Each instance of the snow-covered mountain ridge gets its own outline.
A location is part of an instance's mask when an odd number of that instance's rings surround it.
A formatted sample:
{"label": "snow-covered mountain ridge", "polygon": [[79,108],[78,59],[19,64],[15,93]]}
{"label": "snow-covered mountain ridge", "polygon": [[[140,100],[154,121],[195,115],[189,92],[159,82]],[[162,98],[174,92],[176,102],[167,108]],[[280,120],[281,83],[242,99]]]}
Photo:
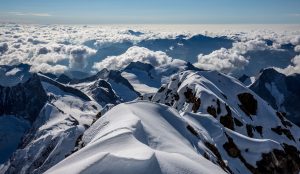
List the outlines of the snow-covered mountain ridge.
{"label": "snow-covered mountain ridge", "polygon": [[138,62],[132,62],[122,70],[109,70],[105,69],[92,76],[81,79],[73,79],[65,75],[58,76],[51,74],[32,73],[27,65],[7,66],[1,67],[0,76],[6,78],[1,83],[0,120],[14,129],[6,129],[4,125],[0,122],[0,134],[5,135],[13,134],[15,128],[17,137],[3,138],[0,142],[0,147],[7,147],[6,141],[13,145],[9,150],[10,154],[5,153],[7,148],[0,148],[0,153],[5,154],[5,158],[1,158],[0,173],[181,173],[298,173],[300,169],[300,128],[285,118],[285,114],[275,108],[250,89],[234,78],[216,71],[203,71],[194,67],[190,64],[182,62],[177,66],[170,67],[166,66],[154,67],[149,64]]}
{"label": "snow-covered mountain ridge", "polygon": [[[184,115],[188,112],[188,115],[193,115],[194,119],[200,119],[196,116],[203,114],[209,114],[211,118],[216,120],[217,123],[225,127],[217,136],[219,138],[214,138],[218,150],[228,152],[220,155],[228,161],[236,161],[228,163],[230,169],[235,173],[241,171],[253,173],[262,173],[285,172],[292,173],[299,170],[299,150],[300,140],[299,127],[287,120],[282,113],[276,111],[269,105],[253,92],[241,84],[238,80],[223,74],[213,71],[204,71],[198,72],[190,71],[186,71],[171,77],[170,83],[162,86],[154,96],[147,96],[146,99],[150,99],[151,101],[165,104],[174,108]],[[284,150],[277,153],[277,149]],[[261,150],[252,147],[261,147]],[[285,167],[291,165],[289,170]],[[297,157],[290,161],[288,161],[294,157]]]}

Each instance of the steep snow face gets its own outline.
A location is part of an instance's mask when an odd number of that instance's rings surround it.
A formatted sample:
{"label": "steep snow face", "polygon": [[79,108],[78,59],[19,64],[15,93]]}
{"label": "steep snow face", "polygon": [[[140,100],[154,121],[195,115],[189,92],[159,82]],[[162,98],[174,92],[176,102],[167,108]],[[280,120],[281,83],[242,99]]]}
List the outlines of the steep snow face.
{"label": "steep snow face", "polygon": [[102,72],[98,72],[100,73],[100,77],[110,83],[113,89],[117,95],[118,96],[124,101],[130,101],[136,99],[140,94],[139,92],[135,91],[135,90],[128,80],[123,77],[122,76],[120,71],[115,71],[111,70],[109,71],[104,69]]}
{"label": "steep snow face", "polygon": [[90,126],[95,118],[96,115],[101,108],[95,101],[86,101],[72,93],[68,93],[59,87],[47,82],[43,81],[42,85],[48,96],[48,101],[41,110],[39,115],[30,130],[30,131],[25,137],[20,145],[20,148],[14,153],[12,158],[5,165],[0,168],[0,173],[41,173],[57,163],[63,159],[75,149],[77,139],[83,134],[84,130]]}
{"label": "steep snow face", "polygon": [[68,84],[82,91],[98,102],[99,104],[103,106],[107,104],[117,104],[121,102],[134,100],[141,94],[135,90],[126,78],[122,77],[120,71],[118,71],[103,69],[103,70],[92,76],[82,79],[78,80],[74,79],[68,79],[64,78]]}
{"label": "steep snow face", "polygon": [[121,75],[125,78],[131,83],[135,90],[143,94],[155,93],[161,85],[162,84],[168,83],[170,79],[170,76],[176,73],[181,72],[187,70],[194,70],[201,71],[201,69],[198,69],[188,62],[183,61],[181,60],[175,59],[170,63],[164,64],[154,67],[151,64],[139,62],[131,62],[127,67],[120,71],[123,73]]}
{"label": "steep snow face", "polygon": [[161,77],[156,71],[154,67],[150,64],[143,63],[139,62],[132,62],[122,71],[121,75],[125,78],[131,83],[135,90],[141,93],[141,94],[150,93],[155,93],[157,90],[161,85]]}
{"label": "steep snow face", "polygon": [[8,160],[12,153],[17,149],[20,142],[25,133],[30,127],[30,123],[24,119],[23,118],[19,118],[13,115],[4,115],[0,117],[0,165]]}
{"label": "steep snow face", "polygon": [[[295,170],[289,172],[298,172],[300,166],[294,161],[299,161],[300,137],[299,128],[284,118],[284,116],[281,112],[277,112],[257,95],[239,82],[236,79],[214,71],[204,71],[200,72],[190,71],[185,71],[171,77],[170,83],[163,85],[151,99],[154,102],[164,103],[176,109],[182,114],[186,113],[207,114],[214,118],[227,129],[232,131],[226,131],[227,145],[223,144],[217,149],[225,149],[231,157],[236,158],[242,166],[246,166],[247,170],[251,171],[266,172],[273,172],[278,170],[274,168],[267,171],[263,171],[259,164],[264,163],[264,159],[268,157],[263,155],[270,152],[257,152],[259,157],[254,160],[248,159],[247,154],[240,153],[241,149],[239,149],[239,141],[233,138],[236,133],[241,137],[253,138],[264,142],[269,139],[280,145],[288,156],[295,156],[289,149],[296,152],[296,159],[290,159],[286,161],[282,157],[282,152],[278,152],[270,146],[278,161],[278,158],[284,164],[292,163]],[[284,168],[284,170],[290,170],[285,166],[278,166],[276,160],[271,162],[275,164],[278,168]],[[229,167],[234,171],[234,167]]]}
{"label": "steep snow face", "polygon": [[275,108],[281,109],[284,113],[285,109],[282,105],[284,101],[284,96],[285,95],[281,94],[276,85],[273,81],[271,84],[267,83],[266,82],[265,86],[270,93],[275,99],[276,97],[276,106]]}
{"label": "steep snow face", "polygon": [[132,103],[120,104],[109,111],[98,120],[87,130],[83,136],[83,141],[86,146],[50,169],[46,173],[112,173],[206,173],[226,173],[222,169],[203,157],[198,150],[191,142],[199,142],[199,148],[204,144],[187,129],[187,125],[178,113],[173,109],[162,105],[145,102],[134,102]]}
{"label": "steep snow face", "polygon": [[100,105],[90,99],[89,97],[79,90],[59,83],[41,74],[31,73],[26,65],[20,65],[16,66],[6,66],[7,69],[10,69],[6,74],[13,76],[16,75],[23,77],[29,75],[25,82],[21,79],[12,86],[0,86],[0,132],[1,136],[0,147],[1,159],[0,173],[41,173],[65,158],[65,156],[71,154],[75,148],[78,137],[83,134],[84,130],[90,126],[95,119],[97,114],[101,109]]}
{"label": "steep snow face", "polygon": [[240,81],[245,85],[248,87],[249,86],[250,86],[254,83],[256,79],[255,78],[257,77],[254,76],[250,77],[244,74],[245,75],[243,75],[237,79]]}
{"label": "steep snow face", "polygon": [[279,72],[272,68],[267,68],[262,71],[255,82],[250,86],[250,89],[257,93],[261,97],[269,103],[273,108],[278,110],[284,113],[288,119],[299,126],[300,124],[300,107],[299,109],[300,104],[299,100],[300,96],[299,88],[300,84],[300,74],[295,74],[287,76],[283,74],[279,73]]}
{"label": "steep snow face", "polygon": [[91,97],[96,101],[102,106],[104,106],[107,104],[117,104],[121,102],[122,100],[115,92],[112,88],[110,84],[106,81],[101,79],[97,79],[97,80],[90,82],[84,82],[72,85],[74,87],[84,92]]}

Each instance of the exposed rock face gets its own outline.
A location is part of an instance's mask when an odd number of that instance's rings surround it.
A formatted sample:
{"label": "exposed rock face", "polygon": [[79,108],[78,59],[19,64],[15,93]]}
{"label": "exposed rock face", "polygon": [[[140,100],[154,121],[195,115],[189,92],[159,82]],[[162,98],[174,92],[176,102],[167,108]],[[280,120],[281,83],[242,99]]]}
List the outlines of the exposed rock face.
{"label": "exposed rock face", "polygon": [[113,90],[110,84],[104,80],[101,80],[101,79],[97,81],[92,85],[88,88],[88,93],[100,104],[105,105],[106,103],[115,104],[120,103],[121,99],[121,98],[116,95]]}
{"label": "exposed rock face", "polygon": [[27,119],[32,122],[35,120],[39,113],[42,107],[43,107],[47,100],[47,95],[44,90],[41,84],[41,82],[38,75],[34,73],[30,79],[23,83],[20,83],[15,86],[11,87],[6,87],[0,86],[0,97],[1,95],[0,102],[0,115],[6,114],[7,115],[16,115],[21,116],[26,119]]}
{"label": "exposed rock face", "polygon": [[231,111],[231,110],[226,104],[226,108],[227,114],[225,115],[220,117],[220,123],[226,127],[232,130],[234,130],[234,123]]}
{"label": "exposed rock face", "polygon": [[300,170],[300,157],[299,159],[300,152],[294,146],[286,145],[288,144],[283,144],[283,150],[278,150],[276,149],[269,153],[266,153],[262,154],[262,159],[256,163],[257,167],[257,168],[253,170],[253,173],[257,174],[270,173],[282,174],[283,173],[291,173],[295,174],[299,172]]}
{"label": "exposed rock face", "polygon": [[250,172],[255,174],[274,173],[278,174],[285,173],[298,173],[300,170],[300,153],[297,149],[296,147],[283,143],[282,147],[284,148],[281,150],[275,149],[268,153],[262,153],[261,156],[261,160],[257,161],[256,163],[256,167],[248,163],[246,159],[242,156],[240,149],[237,147],[232,138],[227,135],[228,141],[223,146],[227,153],[233,158],[239,158],[242,163],[248,168]]}
{"label": "exposed rock face", "polygon": [[45,76],[39,75],[39,77],[42,81],[50,84],[56,86],[64,92],[72,94],[79,97],[84,100],[87,101],[91,101],[91,99],[83,92],[82,91],[67,85],[64,85],[60,83]]}
{"label": "exposed rock face", "polygon": [[231,156],[232,158],[236,158],[241,156],[241,152],[234,142],[233,143],[233,139],[227,136],[228,140],[228,142],[226,142],[223,146],[226,151],[230,157]]}
{"label": "exposed rock face", "polygon": [[[186,92],[184,92],[184,95],[186,99],[187,104],[188,103],[193,103],[192,110],[193,112],[197,112],[200,106],[201,102],[200,98],[197,98],[193,92],[193,90],[187,87],[186,90]],[[177,98],[179,97],[175,96],[174,97],[176,101],[176,97]]]}
{"label": "exposed rock face", "polygon": [[270,129],[275,132],[279,135],[284,135],[291,140],[295,141],[295,140],[289,129],[282,128],[281,126],[276,126],[278,127],[272,128]]}
{"label": "exposed rock face", "polygon": [[217,162],[221,168],[225,171],[229,173],[233,173],[229,167],[227,166],[229,165],[226,165],[222,158],[222,157],[219,151],[216,147],[216,146],[208,142],[206,142],[204,143],[207,148],[211,151],[213,152],[213,153],[217,158]]}
{"label": "exposed rock face", "polygon": [[128,81],[128,80],[121,76],[121,72],[119,71],[103,69],[101,71],[94,75],[83,79],[77,80],[76,79],[71,81],[70,83],[72,84],[76,84],[80,83],[89,82],[95,81],[99,79],[102,79],[107,81],[112,80],[117,83],[120,83],[132,90],[134,90],[132,86]]}
{"label": "exposed rock face", "polygon": [[252,115],[256,115],[257,109],[257,102],[255,98],[254,98],[252,94],[248,93],[240,93],[242,94],[238,94],[238,98],[241,103],[240,105],[239,105],[242,110],[249,116]]}

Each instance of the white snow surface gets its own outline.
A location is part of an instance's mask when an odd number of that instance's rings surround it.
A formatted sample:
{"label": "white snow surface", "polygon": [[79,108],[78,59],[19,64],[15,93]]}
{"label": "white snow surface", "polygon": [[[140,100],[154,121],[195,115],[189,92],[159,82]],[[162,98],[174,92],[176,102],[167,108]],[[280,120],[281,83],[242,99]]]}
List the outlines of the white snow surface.
{"label": "white snow surface", "polygon": [[186,124],[176,110],[163,105],[146,102],[132,102],[118,105],[109,111],[89,128],[83,136],[83,140],[86,145],[83,149],[72,155],[47,171],[46,173],[83,173],[125,173],[196,173],[210,173],[215,174],[224,172],[221,168],[203,157],[192,145],[189,141],[194,141],[195,137],[186,129]]}
{"label": "white snow surface", "polygon": [[135,90],[141,93],[142,94],[151,93],[155,93],[160,85],[161,85],[160,78],[156,77],[154,78],[156,79],[151,79],[148,74],[144,71],[141,71],[135,70],[135,72],[127,72],[123,71],[121,75],[128,80]]}

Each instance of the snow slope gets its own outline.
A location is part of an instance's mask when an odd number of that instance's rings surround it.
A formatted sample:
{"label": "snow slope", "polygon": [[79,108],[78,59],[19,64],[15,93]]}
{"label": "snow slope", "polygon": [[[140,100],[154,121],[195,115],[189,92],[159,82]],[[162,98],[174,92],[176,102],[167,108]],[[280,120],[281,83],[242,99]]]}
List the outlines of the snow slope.
{"label": "snow slope", "polygon": [[62,83],[67,84],[83,92],[92,98],[96,101],[101,105],[104,106],[107,104],[117,104],[121,102],[135,100],[140,94],[132,86],[127,79],[121,76],[121,72],[119,71],[103,69],[96,74],[86,78],[82,79],[71,79],[64,75],[63,75],[55,80],[62,81]]}
{"label": "snow slope", "polygon": [[192,135],[186,127],[187,125],[182,119],[180,115],[173,109],[162,105],[145,102],[133,102],[118,105],[109,111],[94,124],[83,136],[83,140],[86,146],[76,153],[67,158],[46,172],[47,173],[112,173],[205,173],[225,173],[222,169],[206,159],[190,144],[190,141],[194,141],[198,138]]}
{"label": "snow slope", "polygon": [[159,65],[155,67],[150,64],[137,61],[138,62],[132,62],[126,67],[122,70],[121,71],[121,75],[131,83],[135,90],[143,94],[155,93],[161,85],[169,82],[170,78],[170,76],[176,73],[181,72],[187,70],[193,70],[202,71],[191,64],[182,60],[174,59],[172,62],[160,65]]}
{"label": "snow slope", "polygon": [[[79,97],[71,93],[67,93],[58,87],[52,84],[46,82],[42,82],[43,87],[49,97],[48,101],[41,110],[39,115],[33,124],[28,134],[24,137],[19,149],[14,154],[10,161],[6,163],[6,167],[0,168],[0,172],[13,173],[41,173],[58,162],[63,159],[73,151],[76,145],[76,141],[80,135],[82,135],[85,129],[91,125],[96,115],[101,108],[95,101],[86,101]],[[25,162],[24,159],[28,159]]]}
{"label": "snow slope", "polygon": [[[271,106],[237,80],[229,76],[213,71],[185,71],[172,76],[170,83],[162,86],[157,93],[150,97],[151,101],[165,104],[174,108],[183,114],[187,113],[202,114],[209,114],[211,118],[216,119],[216,123],[220,124],[226,128],[226,130],[223,135],[218,133],[222,140],[218,148],[219,151],[226,150],[228,155],[234,159],[228,159],[230,169],[235,173],[242,171],[253,173],[260,172],[264,173],[285,171],[289,173],[299,171],[300,157],[299,159],[300,139],[300,131],[299,127],[285,119],[283,114],[274,110]],[[258,151],[254,148],[256,155],[250,154],[251,148],[261,146],[266,150]],[[273,155],[274,153],[277,159],[267,163],[263,161]],[[250,142],[247,146],[238,144],[246,141],[245,139]],[[294,167],[288,168],[287,166],[290,162]],[[247,166],[243,169],[236,166]],[[291,156],[285,159],[282,154],[286,156]],[[227,160],[227,156],[220,155]],[[241,153],[242,149],[248,152]],[[265,163],[268,167],[260,165]]]}
{"label": "snow slope", "polygon": [[154,67],[150,64],[143,63],[139,62],[132,62],[122,71],[121,75],[125,78],[133,85],[134,89],[142,94],[147,93],[155,93],[157,90],[161,85],[161,77],[156,71]]}
{"label": "snow slope", "polygon": [[[47,77],[40,74],[30,73],[28,68],[21,72],[28,76],[28,79],[24,82],[20,79],[16,81],[15,86],[0,86],[1,102],[0,116],[0,133],[2,136],[0,146],[1,160],[0,173],[41,173],[57,163],[76,150],[77,146],[76,141],[83,133],[94,121],[98,113],[102,107],[79,90],[59,83]],[[14,69],[12,68],[7,66],[7,69]],[[4,115],[10,113],[15,115]],[[16,78],[11,77],[13,81]]]}
{"label": "snow slope", "polygon": [[[29,68],[21,70],[18,66],[5,66],[1,74],[11,78],[11,85],[0,86],[0,105],[6,107],[0,107],[0,134],[3,135],[0,144],[0,151],[2,163],[0,167],[0,173],[19,173],[23,174],[32,173],[143,173],[251,173],[300,173],[300,128],[286,119],[284,113],[274,110],[273,107],[237,80],[227,75],[213,71],[200,71],[184,63],[179,67],[167,65],[154,68],[148,65],[137,62],[133,62],[125,69],[118,71],[105,69],[90,77],[78,80],[69,78],[65,76],[50,78],[42,74],[30,73]],[[253,84],[262,84],[269,93],[278,100],[274,103],[278,105],[286,100],[286,91],[281,90],[280,81],[269,81],[265,84],[259,80]],[[291,89],[297,95],[296,75],[286,81],[285,89]],[[24,81],[15,77],[23,76],[22,73],[27,74],[29,78]],[[135,99],[143,93],[142,101]],[[125,101],[132,101],[127,103],[121,103]],[[161,83],[160,89],[156,90]]]}
{"label": "snow slope", "polygon": [[[256,138],[241,134],[236,130],[229,129],[219,121],[219,119],[209,114],[186,112],[179,114],[177,110],[168,106],[144,101],[135,101],[137,102],[124,103],[116,106],[110,110],[96,121],[84,134],[82,138],[82,143],[84,147],[47,171],[46,173],[139,173],[246,173],[297,173],[299,170],[299,147],[298,143],[285,141],[283,144],[276,135],[272,138],[264,137]],[[270,134],[263,132],[263,135]],[[299,131],[299,127],[294,129]]]}

